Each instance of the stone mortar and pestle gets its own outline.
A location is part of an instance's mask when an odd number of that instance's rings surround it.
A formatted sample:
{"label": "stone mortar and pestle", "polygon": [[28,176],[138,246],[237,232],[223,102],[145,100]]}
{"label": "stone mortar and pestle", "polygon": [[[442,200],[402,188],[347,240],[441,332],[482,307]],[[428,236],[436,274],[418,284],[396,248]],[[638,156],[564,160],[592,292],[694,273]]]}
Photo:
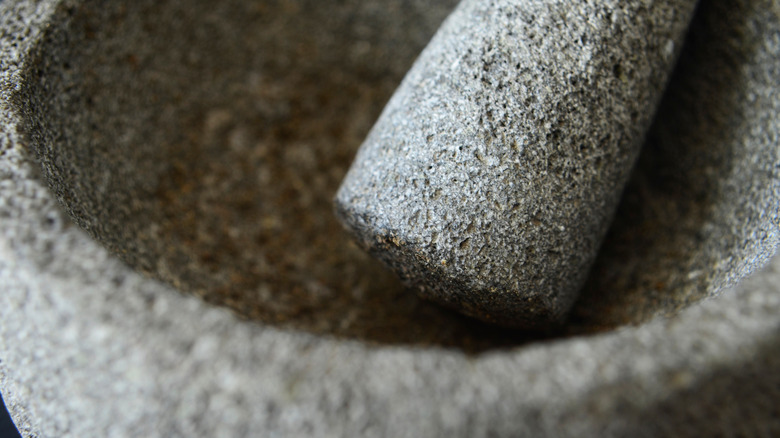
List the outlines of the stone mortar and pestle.
{"label": "stone mortar and pestle", "polygon": [[184,1],[6,0],[0,9],[0,391],[22,436],[421,436],[655,436],[770,435],[780,433],[776,410],[780,402],[780,259],[774,257],[780,237],[780,8],[773,0],[677,1],[364,0]]}

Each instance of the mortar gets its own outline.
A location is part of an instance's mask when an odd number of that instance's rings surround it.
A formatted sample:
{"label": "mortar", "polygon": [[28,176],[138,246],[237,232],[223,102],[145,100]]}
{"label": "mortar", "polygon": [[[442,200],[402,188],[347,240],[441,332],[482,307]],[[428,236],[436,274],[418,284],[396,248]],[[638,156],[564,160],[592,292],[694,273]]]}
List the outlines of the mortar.
{"label": "mortar", "polygon": [[[533,333],[492,328],[422,301],[351,243],[331,216],[330,200],[359,145],[400,80],[456,2],[403,0],[328,3],[302,0],[273,2],[84,2],[80,1],[6,2],[2,4],[3,124],[0,191],[3,241],[0,247],[2,390],[14,418],[26,436],[145,435],[490,436],[619,435],[652,427],[681,434],[726,427],[768,427],[778,395],[772,381],[777,363],[777,264],[719,298],[680,312],[684,307],[721,292],[769,260],[777,245],[777,93],[772,65],[778,17],[741,2],[702,8],[676,74],[599,260],[569,323],[559,332]],[[723,29],[743,37],[744,46],[733,46]]]}

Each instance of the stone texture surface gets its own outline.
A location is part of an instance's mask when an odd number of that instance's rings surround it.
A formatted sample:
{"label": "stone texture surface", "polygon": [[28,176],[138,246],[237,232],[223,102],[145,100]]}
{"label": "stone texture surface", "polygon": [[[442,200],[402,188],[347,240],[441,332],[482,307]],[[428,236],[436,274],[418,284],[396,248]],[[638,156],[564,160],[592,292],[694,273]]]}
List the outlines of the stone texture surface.
{"label": "stone texture surface", "polygon": [[410,71],[361,148],[335,199],[338,214],[363,247],[387,264],[423,296],[484,320],[509,326],[530,327],[562,322],[576,299],[606,233],[683,40],[696,1],[496,1],[466,0],[459,5]]}
{"label": "stone texture surface", "polygon": [[331,201],[355,151],[398,83],[455,2],[393,1],[376,4],[362,1],[342,2],[338,8],[319,1],[271,2],[226,1],[215,10],[208,0],[182,3],[150,1],[101,4],[87,2],[62,11],[40,48],[30,80],[22,84],[26,131],[34,133],[32,144],[56,195],[77,223],[133,267],[215,304],[228,306],[242,316],[304,331],[386,342],[494,345],[494,337],[474,335],[458,317],[411,297],[388,271],[352,244],[333,215]]}
{"label": "stone texture surface", "polygon": [[[71,86],[69,93],[45,96],[80,72],[98,68],[86,85],[107,76],[165,81],[168,75],[154,72],[164,62],[153,59],[132,74],[133,58],[117,55],[126,62],[74,64],[69,57],[79,55],[70,44],[111,53],[94,38],[109,27],[121,29],[122,20],[85,20],[88,15],[121,11],[121,4],[72,1],[7,1],[0,3],[0,340],[0,390],[24,436],[542,436],[628,436],[777,435],[780,431],[778,420],[779,389],[780,259],[774,258],[765,269],[724,292],[720,289],[771,257],[778,240],[777,110],[780,15],[773,1],[703,2],[694,26],[689,50],[717,54],[706,67],[708,93],[679,88],[666,101],[707,98],[707,104],[686,103],[697,123],[683,136],[658,134],[640,162],[658,162],[665,181],[689,182],[673,168],[678,155],[693,160],[709,149],[706,165],[690,175],[696,181],[718,181],[714,196],[674,196],[683,189],[632,183],[616,223],[640,243],[655,235],[669,246],[656,252],[621,248],[625,240],[607,239],[605,255],[623,250],[631,259],[628,268],[606,255],[598,275],[627,276],[617,284],[633,299],[617,303],[618,291],[590,289],[574,309],[576,325],[552,340],[524,335],[497,341],[503,335],[434,309],[422,312],[434,325],[409,319],[409,332],[400,321],[376,331],[398,331],[400,338],[374,336],[368,327],[344,333],[325,312],[318,327],[281,323],[263,315],[236,314],[136,272],[114,253],[149,253],[163,266],[173,264],[148,241],[127,235],[84,233],[62,210],[78,211],[78,198],[56,200],[57,174],[62,188],[89,195],[100,190],[94,170],[72,166],[72,160],[103,156],[92,168],[128,169],[113,195],[141,205],[145,199],[128,188],[156,175],[153,166],[178,158],[162,154],[144,162],[131,147],[156,149],[139,142],[99,155],[125,134],[151,142],[166,138],[154,116],[128,126],[118,119],[127,100],[101,104],[97,110],[74,104],[68,114],[45,113],[40,105],[55,109],[68,99],[101,100]],[[362,311],[351,306],[365,305],[382,319],[381,307],[406,306],[430,309],[400,293],[376,301],[342,302],[341,316]],[[129,27],[155,40],[155,19],[175,25],[183,9],[171,1],[170,17],[138,12]],[[126,83],[113,94],[129,98],[136,94],[151,107],[168,100],[165,90],[178,80],[149,89]],[[91,222],[112,230],[137,227],[131,218],[116,211]],[[703,224],[688,220],[674,228],[675,217],[685,218],[692,205],[719,214]],[[648,202],[676,207],[635,216],[630,203],[640,195]],[[641,321],[662,312],[669,318],[589,336],[582,331]],[[88,117],[95,124],[70,143],[56,135],[55,128],[76,129]],[[41,171],[48,140],[56,141],[59,166]],[[217,273],[235,260],[229,245],[215,248]],[[207,194],[197,214],[233,209]],[[145,206],[146,222],[171,227],[164,214]],[[660,114],[653,132],[680,128],[671,109],[666,123]],[[672,83],[700,85],[689,64]],[[642,266],[652,268],[656,281],[670,285],[665,296],[643,274]],[[104,199],[92,209],[83,208],[77,222],[99,216]],[[185,253],[175,235],[161,234],[165,247]],[[720,296],[679,312],[684,304],[720,291]],[[208,20],[237,19],[202,6]],[[186,92],[209,93],[192,75]],[[74,20],[73,34],[61,31],[68,16]],[[613,310],[608,320],[600,320],[597,308]],[[171,60],[197,62],[194,53]],[[49,130],[29,132],[36,120]],[[141,48],[148,42],[139,39],[130,47]],[[176,285],[189,292],[195,282]],[[653,170],[645,163],[638,176]],[[53,73],[35,77],[38,68]],[[182,154],[183,164],[197,166]],[[233,299],[252,301],[232,292]],[[204,3],[187,2],[193,10]],[[375,285],[366,284],[366,297]]]}
{"label": "stone texture surface", "polygon": [[775,252],[780,238],[778,231],[780,187],[778,183],[780,154],[777,118],[780,113],[780,94],[778,87],[780,40],[776,30],[780,8],[776,2],[761,2],[748,6],[742,3],[726,2],[716,5],[702,4],[703,15],[695,22],[688,41],[624,196],[615,221],[573,316],[584,321],[599,320],[604,326],[643,321],[658,315],[671,315],[685,305],[716,293],[767,262]]}

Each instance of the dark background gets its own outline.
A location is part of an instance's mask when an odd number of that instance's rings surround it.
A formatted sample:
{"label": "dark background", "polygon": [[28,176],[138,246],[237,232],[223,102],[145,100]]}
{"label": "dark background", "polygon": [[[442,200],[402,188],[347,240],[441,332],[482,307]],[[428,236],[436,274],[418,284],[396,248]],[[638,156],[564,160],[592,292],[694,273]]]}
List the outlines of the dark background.
{"label": "dark background", "polygon": [[2,396],[0,393],[0,438],[19,438],[20,436],[10,417],[9,412],[8,414],[4,401],[2,400]]}

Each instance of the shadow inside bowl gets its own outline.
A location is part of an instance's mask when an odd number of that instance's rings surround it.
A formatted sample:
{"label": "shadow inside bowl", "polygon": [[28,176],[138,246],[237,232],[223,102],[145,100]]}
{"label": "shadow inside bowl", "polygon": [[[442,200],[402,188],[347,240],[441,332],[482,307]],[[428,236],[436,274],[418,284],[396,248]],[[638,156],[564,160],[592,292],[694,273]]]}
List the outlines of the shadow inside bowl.
{"label": "shadow inside bowl", "polygon": [[[25,128],[48,183],[74,221],[134,268],[217,305],[226,306],[243,317],[284,328],[384,344],[451,347],[471,352],[510,347],[557,336],[590,333],[644,320],[665,309],[657,305],[637,314],[635,306],[644,306],[642,299],[620,303],[625,312],[601,312],[613,301],[597,290],[613,288],[614,284],[591,285],[570,326],[557,333],[525,333],[490,327],[423,301],[404,289],[396,277],[355,246],[334,218],[330,202],[359,145],[411,64],[457,1],[391,0],[324,2],[317,0],[244,1],[88,1],[59,9],[32,59],[18,96],[26,118]],[[618,226],[644,234],[629,210],[618,216]],[[602,271],[617,263],[614,257],[596,265]]]}
{"label": "shadow inside bowl", "polygon": [[356,151],[395,88],[456,1],[400,0],[325,2],[314,0],[262,1],[153,1],[82,2],[79,7],[61,8],[41,44],[25,95],[31,97],[31,136],[48,181],[74,220],[134,268],[217,305],[227,306],[241,316],[281,327],[382,343],[429,344],[472,348],[514,344],[516,336],[486,327],[422,301],[404,289],[395,276],[357,248],[332,215],[331,200]]}

